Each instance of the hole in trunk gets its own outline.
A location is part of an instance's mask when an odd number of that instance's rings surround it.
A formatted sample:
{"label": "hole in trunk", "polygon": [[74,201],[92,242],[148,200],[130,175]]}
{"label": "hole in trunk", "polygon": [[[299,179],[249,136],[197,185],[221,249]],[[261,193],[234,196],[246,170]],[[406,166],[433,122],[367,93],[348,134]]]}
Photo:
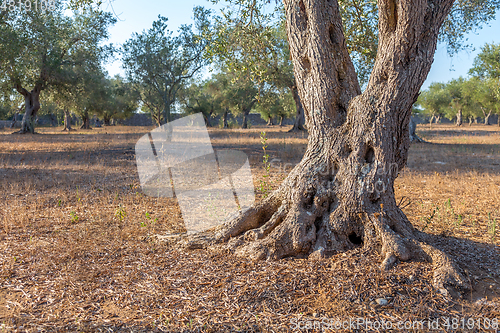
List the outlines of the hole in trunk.
{"label": "hole in trunk", "polygon": [[299,7],[301,11],[301,12],[305,13],[305,6],[302,0],[299,2]]}
{"label": "hole in trunk", "polygon": [[363,243],[362,237],[358,236],[356,233],[352,232],[352,233],[348,235],[348,238],[351,243],[355,245],[362,245]]}
{"label": "hole in trunk", "polygon": [[369,147],[365,155],[365,161],[370,164],[374,162],[375,157],[374,150],[372,147]]}
{"label": "hole in trunk", "polygon": [[310,193],[304,203],[304,207],[306,210],[310,210],[314,202],[315,194],[316,196],[316,191]]}
{"label": "hole in trunk", "polygon": [[338,172],[339,167],[337,162],[334,162],[331,168],[331,170],[329,170],[328,178],[328,182],[333,183],[335,179]]}
{"label": "hole in trunk", "polygon": [[334,46],[337,44],[337,41],[334,29],[334,26],[332,25],[330,25],[329,30],[329,36],[331,41]]}
{"label": "hole in trunk", "polygon": [[314,224],[316,228],[317,232],[318,231],[320,230],[322,225],[322,221],[323,217],[321,216],[317,216],[319,217],[316,217]]}
{"label": "hole in trunk", "polygon": [[347,144],[346,143],[344,147],[344,151],[347,157],[348,156],[352,153],[352,151],[351,147]]}
{"label": "hole in trunk", "polygon": [[311,65],[309,59],[306,57],[305,56],[302,60],[302,62],[303,66],[306,71],[310,71]]}

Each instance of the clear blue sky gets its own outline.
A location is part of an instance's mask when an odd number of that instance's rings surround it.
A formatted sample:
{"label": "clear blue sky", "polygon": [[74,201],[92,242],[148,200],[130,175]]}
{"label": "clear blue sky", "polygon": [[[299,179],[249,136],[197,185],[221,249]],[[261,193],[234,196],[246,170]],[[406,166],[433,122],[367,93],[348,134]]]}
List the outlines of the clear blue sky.
{"label": "clear blue sky", "polygon": [[[112,3],[115,12],[120,19],[110,31],[111,35],[110,42],[120,45],[132,36],[132,32],[141,32],[151,27],[153,21],[161,14],[169,19],[169,30],[176,31],[181,24],[192,24],[192,10],[194,6],[200,5],[218,12],[222,6],[203,0],[182,0],[172,1],[144,0],[140,1],[126,0],[117,0]],[[500,13],[497,13],[497,20],[490,22],[475,34],[468,34],[468,43],[475,47],[476,51],[463,51],[451,57],[448,56],[445,45],[439,45],[435,55],[435,59],[427,80],[421,88],[425,89],[432,81],[446,82],[461,75],[465,76],[480,48],[485,43],[500,42]],[[107,66],[110,75],[121,73],[119,60],[112,64]]]}

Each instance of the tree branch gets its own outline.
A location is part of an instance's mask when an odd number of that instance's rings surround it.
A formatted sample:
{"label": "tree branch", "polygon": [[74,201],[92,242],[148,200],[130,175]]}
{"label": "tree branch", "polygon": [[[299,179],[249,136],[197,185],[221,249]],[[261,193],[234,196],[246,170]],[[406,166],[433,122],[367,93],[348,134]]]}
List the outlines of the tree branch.
{"label": "tree branch", "polygon": [[287,19],[287,31],[290,48],[290,52],[294,66],[294,72],[301,99],[303,103],[306,118],[306,122],[321,123],[326,123],[336,127],[341,125],[344,121],[347,108],[352,98],[361,93],[355,70],[347,49],[337,0],[324,1],[320,0],[284,0]]}

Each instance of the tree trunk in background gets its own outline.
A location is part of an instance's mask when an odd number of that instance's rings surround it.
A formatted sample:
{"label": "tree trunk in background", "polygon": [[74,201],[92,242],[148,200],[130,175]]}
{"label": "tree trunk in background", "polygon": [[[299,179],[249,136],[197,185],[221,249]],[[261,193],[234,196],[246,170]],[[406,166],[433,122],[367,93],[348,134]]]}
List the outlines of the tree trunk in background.
{"label": "tree trunk in background", "polygon": [[110,126],[111,117],[110,119],[110,117],[106,117],[106,115],[103,119],[105,127],[106,126]]}
{"label": "tree trunk in background", "polygon": [[225,112],[224,110],[223,119],[223,128],[228,128],[228,119],[227,121],[228,115],[228,108],[226,108]]}
{"label": "tree trunk in background", "polygon": [[435,123],[438,124],[440,123],[440,118],[442,117],[438,115],[437,117],[436,115]]}
{"label": "tree trunk in background", "polygon": [[334,0],[284,0],[288,38],[298,91],[304,110],[308,136],[308,144],[303,159],[289,174],[277,190],[261,201],[215,230],[185,238],[181,243],[184,247],[193,248],[212,246],[233,251],[239,256],[255,260],[284,258],[290,256],[305,256],[316,258],[361,247],[368,251],[380,251],[383,258],[382,269],[388,269],[399,260],[404,261],[414,258],[427,259],[435,263],[434,285],[445,293],[444,285],[449,282],[465,286],[464,280],[455,268],[453,260],[444,253],[425,243],[430,237],[416,230],[396,203],[393,184],[398,173],[406,164],[410,142],[409,130],[412,108],[433,61],[440,27],[451,7],[453,0],[435,0],[430,7],[406,0],[379,0],[379,37],[378,52],[372,73],[366,89],[362,94],[345,42],[338,2]]}
{"label": "tree trunk in background", "polygon": [[409,135],[410,141],[411,143],[418,142],[425,142],[425,140],[421,139],[416,133],[416,123],[413,117],[411,117],[409,125]]}
{"label": "tree trunk in background", "polygon": [[271,126],[275,125],[274,122],[273,118],[271,117],[269,117],[267,124],[267,126]]}
{"label": "tree trunk in background", "polygon": [[247,121],[248,122],[247,118],[248,114],[247,113],[243,113],[243,119],[241,128],[243,129],[247,129],[248,127]]}
{"label": "tree trunk in background", "polygon": [[10,128],[14,128],[16,123],[17,123],[17,119],[20,112],[24,109],[25,105],[22,105],[15,113],[13,117],[12,122],[10,126]]}
{"label": "tree trunk in background", "polygon": [[463,110],[459,109],[457,115],[456,126],[461,126],[462,124],[462,111]]}
{"label": "tree trunk in background", "polygon": [[162,125],[167,123],[171,121],[171,112],[170,101],[166,101],[165,103],[165,107],[163,113],[163,118]]}
{"label": "tree trunk in background", "polygon": [[248,116],[253,106],[256,102],[255,98],[244,110],[243,108],[243,114],[242,129],[247,129],[248,127]]}
{"label": "tree trunk in background", "polygon": [[85,110],[84,114],[82,116],[82,124],[80,128],[81,129],[91,129],[90,124],[90,118],[88,112],[88,110]]}
{"label": "tree trunk in background", "polygon": [[472,126],[473,122],[473,117],[470,116],[468,117],[469,121],[469,126]]}
{"label": "tree trunk in background", "polygon": [[211,121],[211,117],[213,113],[213,110],[211,110],[208,115],[208,116],[205,117],[205,122],[207,127],[212,127]]}
{"label": "tree trunk in background", "polygon": [[432,128],[432,124],[434,121],[435,117],[436,116],[432,115],[429,121],[430,128]]}
{"label": "tree trunk in background", "polygon": [[71,123],[71,119],[70,114],[68,110],[64,110],[64,127],[63,131],[70,131],[72,130]]}
{"label": "tree trunk in background", "polygon": [[51,121],[51,125],[52,127],[56,127],[57,125],[57,117],[52,113],[49,114]]}
{"label": "tree trunk in background", "polygon": [[486,125],[491,125],[490,120],[490,116],[491,118],[492,111],[490,110],[486,116],[485,114],[485,118],[484,123]]}
{"label": "tree trunk in background", "polygon": [[295,86],[291,88],[296,107],[296,114],[295,121],[293,127],[288,131],[291,132],[299,131],[303,131],[305,130],[304,125],[305,120],[304,115],[304,110],[299,96],[298,91],[296,86]]}
{"label": "tree trunk in background", "polygon": [[284,122],[285,117],[282,115],[281,114],[279,126],[282,127]]}
{"label": "tree trunk in background", "polygon": [[19,86],[16,87],[17,91],[23,95],[25,99],[25,113],[22,121],[20,133],[22,134],[27,133],[35,133],[35,124],[36,114],[40,108],[39,95],[40,97],[41,87],[37,84],[34,89],[30,92],[23,88]]}

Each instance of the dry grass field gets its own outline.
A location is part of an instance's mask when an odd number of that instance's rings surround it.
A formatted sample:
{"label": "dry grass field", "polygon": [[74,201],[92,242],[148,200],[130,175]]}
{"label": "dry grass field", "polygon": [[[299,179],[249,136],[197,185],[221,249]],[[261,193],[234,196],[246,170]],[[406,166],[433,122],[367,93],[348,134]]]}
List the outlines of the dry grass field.
{"label": "dry grass field", "polygon": [[[451,298],[441,295],[431,286],[432,266],[424,262],[404,262],[387,272],[379,271],[380,257],[361,248],[320,261],[289,258],[274,262],[250,262],[227,254],[202,251],[180,252],[156,236],[184,232],[180,210],[175,198],[151,198],[142,194],[135,165],[134,146],[137,140],[153,128],[109,127],[63,133],[60,128],[38,128],[39,135],[12,135],[10,129],[0,129],[0,332],[54,332],[58,331],[107,332],[291,332],[300,323],[303,332],[321,331],[337,321],[370,320],[374,323],[392,323],[394,331],[405,331],[396,324],[405,322],[407,331],[429,331],[429,323],[439,321],[439,331],[490,331],[484,326],[500,316],[500,127],[475,125],[460,128],[450,125],[419,125],[418,133],[429,142],[411,146],[407,168],[401,171],[395,185],[398,202],[416,228],[436,235],[434,244],[457,258],[472,289],[459,297]],[[262,196],[258,188],[264,173],[259,131],[267,131],[269,159],[274,160],[269,185],[276,187],[302,155],[307,139],[305,134],[290,134],[278,126],[270,128],[252,128],[248,130],[209,130],[214,148],[233,148],[245,152],[249,157],[258,199]],[[446,320],[459,320],[456,327],[446,326]],[[337,331],[354,331],[353,326],[345,326]]]}

